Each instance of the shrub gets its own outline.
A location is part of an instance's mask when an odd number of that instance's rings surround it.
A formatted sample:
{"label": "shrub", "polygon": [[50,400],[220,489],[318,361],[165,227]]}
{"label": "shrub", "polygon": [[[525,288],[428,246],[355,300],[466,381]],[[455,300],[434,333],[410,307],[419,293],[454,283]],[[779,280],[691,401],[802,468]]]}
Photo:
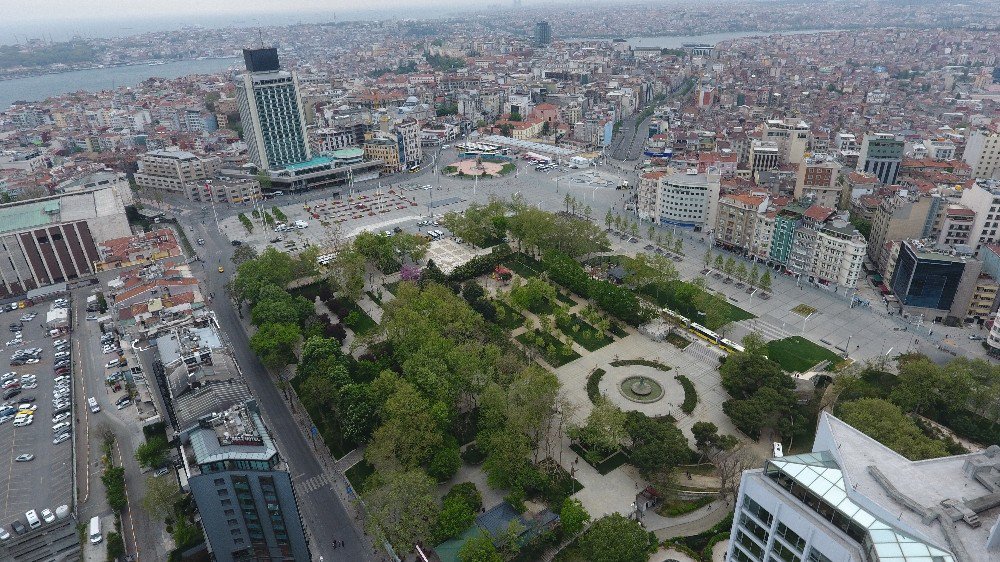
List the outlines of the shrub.
{"label": "shrub", "polygon": [[586,388],[589,399],[595,404],[600,396],[599,385],[605,373],[604,369],[597,368],[588,375]]}
{"label": "shrub", "polygon": [[684,399],[681,408],[684,413],[691,414],[694,410],[697,404],[698,399],[697,392],[691,380],[683,375],[676,375],[675,378],[682,386],[684,390]]}
{"label": "shrub", "polygon": [[448,480],[457,472],[461,465],[462,461],[457,441],[453,438],[449,438],[434,454],[428,466],[428,474],[440,482]]}

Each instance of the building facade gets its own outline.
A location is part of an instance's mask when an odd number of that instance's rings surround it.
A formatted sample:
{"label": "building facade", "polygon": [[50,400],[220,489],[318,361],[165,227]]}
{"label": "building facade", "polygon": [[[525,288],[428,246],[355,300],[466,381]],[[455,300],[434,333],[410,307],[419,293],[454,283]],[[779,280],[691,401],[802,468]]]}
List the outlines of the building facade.
{"label": "building facade", "polygon": [[730,249],[747,250],[751,248],[755,234],[757,218],[762,206],[765,206],[766,197],[745,194],[720,196],[714,232],[715,242]]}
{"label": "building facade", "polygon": [[110,186],[0,205],[0,298],[20,295],[39,287],[70,281],[95,273],[95,262],[102,260],[97,246],[104,241],[130,235],[130,230],[125,212],[125,205],[117,190]]}
{"label": "building facade", "polygon": [[250,159],[262,170],[280,169],[288,165],[309,161],[312,157],[306,130],[306,122],[296,73],[281,70],[275,47],[243,50],[247,72],[242,75],[236,91],[238,105]]}
{"label": "building facade", "polygon": [[814,204],[830,208],[837,208],[842,198],[842,186],[838,183],[840,166],[835,160],[820,156],[803,159],[799,164],[794,191],[794,199],[808,199]]}
{"label": "building facade", "polygon": [[273,440],[269,436],[254,402],[250,401],[200,421],[200,426],[187,434],[188,446],[194,459],[193,475],[188,480],[214,560],[221,562],[236,562],[258,560],[290,562],[310,559],[309,549],[289,473],[284,470]]}
{"label": "building facade", "polygon": [[221,167],[221,160],[218,156],[200,157],[190,152],[174,149],[164,149],[147,152],[138,159],[138,170],[134,176],[137,185],[143,189],[151,189],[182,194],[190,200],[202,200],[193,198],[191,185],[201,184],[217,175]]}
{"label": "building facade", "polygon": [[810,127],[806,122],[798,119],[770,119],[765,122],[762,136],[764,141],[774,142],[778,146],[780,164],[799,164],[803,159],[809,143]]}
{"label": "building facade", "polygon": [[982,268],[982,263],[970,256],[957,255],[953,252],[940,250],[915,240],[905,240],[900,246],[890,285],[893,292],[899,300],[905,314],[912,316],[921,316],[928,321],[944,321],[948,316],[965,319],[971,304]]}
{"label": "building facade", "polygon": [[641,219],[654,221],[665,226],[671,226],[698,231],[714,228],[720,190],[719,177],[700,173],[692,169],[684,173],[645,174],[652,177],[641,179],[636,199],[643,202],[636,207]]}
{"label": "building facade", "polygon": [[972,167],[972,177],[979,179],[1000,179],[1000,132],[990,131],[975,131],[968,138],[963,155],[964,161]]}
{"label": "building facade", "polygon": [[871,173],[878,177],[881,183],[888,185],[895,184],[904,152],[904,141],[896,139],[894,135],[887,133],[873,133],[865,135],[861,146],[860,155],[856,170]]}

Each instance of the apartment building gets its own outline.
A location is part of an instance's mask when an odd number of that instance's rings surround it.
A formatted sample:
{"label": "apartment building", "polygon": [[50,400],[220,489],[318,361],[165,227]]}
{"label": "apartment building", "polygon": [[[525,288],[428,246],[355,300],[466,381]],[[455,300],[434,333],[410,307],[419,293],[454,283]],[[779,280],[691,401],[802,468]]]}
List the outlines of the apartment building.
{"label": "apartment building", "polygon": [[201,184],[217,175],[221,167],[221,159],[216,156],[200,157],[192,153],[174,148],[150,151],[141,156],[138,161],[138,170],[134,176],[137,185],[142,189],[152,189],[183,194],[190,199],[192,195],[188,184]]}
{"label": "apartment building", "polygon": [[922,196],[905,191],[900,191],[894,196],[882,201],[873,218],[867,253],[868,261],[884,276],[889,253],[887,246],[888,242],[916,238],[925,238],[930,234],[941,198]]}
{"label": "apartment building", "polygon": [[809,143],[810,131],[809,124],[799,119],[788,118],[784,119],[770,119],[765,121],[762,134],[762,140],[766,142],[774,142],[778,148],[779,162],[783,164],[797,164],[802,162]]}
{"label": "apartment building", "polygon": [[841,166],[832,158],[821,154],[799,161],[794,192],[794,198],[798,200],[809,199],[813,204],[836,209],[842,200],[842,185],[838,182]]}
{"label": "apartment building", "polygon": [[972,177],[979,179],[1000,179],[1000,132],[979,130],[972,133],[967,140],[963,156],[964,161],[972,167]]}
{"label": "apartment building", "polygon": [[998,233],[1000,229],[1000,180],[978,180],[970,187],[963,190],[960,200],[961,204],[975,212],[975,218],[969,238],[969,244],[974,246],[977,250],[985,245],[996,244],[1000,237]]}
{"label": "apartment building", "polygon": [[908,460],[825,411],[820,416],[811,453],[776,457],[766,460],[763,467],[742,473],[726,560],[738,562],[763,562],[773,560],[816,562],[984,562],[1000,558],[1000,525],[996,525],[995,491],[1000,485],[1000,447],[994,445],[981,452],[921,461]]}
{"label": "apartment building", "polygon": [[757,218],[760,212],[766,207],[767,198],[759,195],[741,194],[720,196],[713,235],[716,243],[730,249],[750,251],[755,234]]}

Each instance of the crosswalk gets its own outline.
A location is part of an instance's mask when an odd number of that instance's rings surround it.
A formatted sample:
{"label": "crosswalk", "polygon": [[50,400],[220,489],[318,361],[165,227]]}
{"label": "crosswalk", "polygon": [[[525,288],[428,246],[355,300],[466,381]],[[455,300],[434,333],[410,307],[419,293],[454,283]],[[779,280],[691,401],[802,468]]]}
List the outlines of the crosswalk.
{"label": "crosswalk", "polygon": [[316,475],[300,482],[296,482],[295,487],[298,492],[302,494],[307,494],[328,485],[332,486],[334,481],[331,474],[325,472]]}
{"label": "crosswalk", "polygon": [[763,338],[767,341],[784,339],[792,336],[793,334],[784,329],[774,325],[761,319],[757,319],[746,322],[744,325],[751,330],[760,333]]}

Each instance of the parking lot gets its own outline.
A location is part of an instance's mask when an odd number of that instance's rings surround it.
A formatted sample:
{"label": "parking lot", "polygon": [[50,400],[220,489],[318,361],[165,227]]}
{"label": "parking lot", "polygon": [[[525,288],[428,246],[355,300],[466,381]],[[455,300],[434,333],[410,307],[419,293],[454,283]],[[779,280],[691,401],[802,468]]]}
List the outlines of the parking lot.
{"label": "parking lot", "polygon": [[[35,313],[35,318],[23,322],[21,342],[3,346],[3,362],[0,366],[4,373],[17,372],[17,382],[24,375],[35,375],[36,388],[20,388],[21,393],[4,401],[18,411],[20,404],[30,404],[37,407],[30,424],[16,426],[13,417],[0,423],[0,524],[10,533],[12,521],[18,520],[25,526],[25,512],[34,508],[39,514],[47,508],[54,512],[58,506],[72,503],[72,438],[54,445],[53,423],[54,357],[53,341],[58,338],[49,337],[48,329],[43,327],[51,302],[45,302],[31,307],[12,311],[8,310],[0,314],[0,322],[5,330],[24,315]],[[9,366],[10,358],[17,350],[41,348],[37,363]],[[23,454],[35,455],[32,461],[19,462],[14,459]],[[10,331],[5,331],[4,342],[15,335]],[[72,423],[72,413],[63,421]],[[69,431],[68,426],[58,433]]]}

